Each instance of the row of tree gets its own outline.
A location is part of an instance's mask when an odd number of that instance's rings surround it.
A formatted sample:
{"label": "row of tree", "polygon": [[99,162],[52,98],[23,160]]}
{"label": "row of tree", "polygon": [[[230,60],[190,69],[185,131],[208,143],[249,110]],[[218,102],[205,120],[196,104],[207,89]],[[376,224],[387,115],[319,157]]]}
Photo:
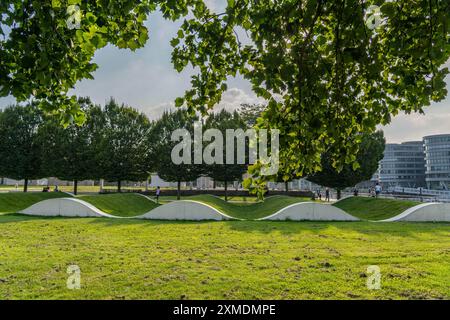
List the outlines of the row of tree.
{"label": "row of tree", "polygon": [[[24,181],[24,189],[26,193],[29,180],[45,177],[53,177],[74,182],[74,191],[76,195],[79,181],[90,179],[101,179],[117,182],[119,192],[123,181],[146,181],[152,173],[157,173],[163,180],[177,182],[179,190],[182,182],[195,180],[203,174],[226,184],[241,179],[246,170],[246,165],[175,165],[171,159],[171,151],[177,143],[171,140],[172,132],[178,129],[185,128],[192,132],[194,121],[198,119],[182,109],[172,112],[167,112],[157,121],[150,121],[145,114],[127,106],[118,104],[112,99],[103,108],[94,104],[87,98],[80,98],[78,102],[86,117],[84,125],[71,124],[66,127],[62,126],[57,117],[46,115],[34,104],[6,107],[0,114],[0,176]],[[244,129],[248,126],[238,112],[231,113],[224,110],[218,113],[214,113],[204,120],[204,128],[219,128],[225,133],[226,129]]]}
{"label": "row of tree", "polygon": [[[175,165],[171,158],[172,151],[177,142],[172,141],[172,134],[175,130],[184,128],[193,133],[194,121],[199,120],[182,109],[172,112],[165,112],[158,121],[150,121],[146,115],[130,107],[118,104],[112,99],[103,107],[92,104],[89,98],[79,98],[78,103],[86,118],[84,125],[70,124],[64,127],[57,117],[43,113],[35,104],[8,107],[0,112],[0,176],[25,181],[23,189],[26,193],[29,180],[45,177],[53,177],[74,182],[74,191],[76,195],[79,181],[91,179],[117,182],[119,193],[123,181],[146,181],[152,173],[156,173],[164,180],[178,183],[178,193],[182,182],[193,181],[202,176],[208,176],[216,181],[224,183],[226,193],[229,182],[240,181],[247,170],[247,165],[237,164],[187,164]],[[353,165],[345,166],[338,171],[334,168],[330,154],[322,155],[322,172],[308,178],[312,181],[329,187],[341,189],[370,178],[376,170],[384,148],[384,138],[382,132],[363,135],[360,151],[358,156],[359,168]],[[246,129],[254,126],[263,109],[261,106],[243,105],[241,109],[232,113],[224,110],[211,114],[202,120],[204,130],[212,128],[220,130],[224,136],[227,129]],[[281,174],[274,181],[288,183],[294,177]]]}

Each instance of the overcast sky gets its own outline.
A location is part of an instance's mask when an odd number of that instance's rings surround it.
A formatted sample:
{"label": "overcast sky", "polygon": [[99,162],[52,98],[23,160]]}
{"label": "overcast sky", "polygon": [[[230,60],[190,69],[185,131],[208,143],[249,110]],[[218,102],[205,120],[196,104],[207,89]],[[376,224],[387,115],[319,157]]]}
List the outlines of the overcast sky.
{"label": "overcast sky", "polygon": [[[71,93],[81,96],[89,96],[96,103],[103,104],[111,97],[143,111],[152,118],[158,118],[163,111],[173,107],[173,103],[176,98],[183,95],[184,91],[190,87],[190,76],[193,70],[188,70],[180,74],[174,70],[170,60],[172,48],[169,43],[171,38],[175,36],[180,24],[166,21],[156,13],[151,16],[147,25],[150,32],[150,39],[146,46],[134,53],[127,50],[122,50],[109,46],[97,52],[94,60],[100,67],[94,75],[95,80],[85,80],[79,83]],[[426,115],[413,114],[397,116],[389,126],[383,128],[388,142],[399,142],[413,140],[420,140],[425,135],[445,133],[450,133],[450,97],[445,100],[426,109]],[[255,103],[263,102],[254,95],[248,82],[240,78],[229,80],[229,90],[224,95],[219,108],[236,109],[242,103]],[[0,102],[0,106],[4,106],[13,102],[12,98],[2,98]],[[222,0],[209,0],[210,5],[216,8],[220,7],[215,2]],[[447,77],[447,86],[450,93],[450,77]]]}

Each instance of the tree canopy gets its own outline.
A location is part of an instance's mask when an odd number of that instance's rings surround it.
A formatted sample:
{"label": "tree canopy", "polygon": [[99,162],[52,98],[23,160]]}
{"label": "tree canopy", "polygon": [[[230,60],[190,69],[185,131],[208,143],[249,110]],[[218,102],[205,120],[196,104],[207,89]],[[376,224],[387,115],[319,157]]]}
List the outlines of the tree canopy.
{"label": "tree canopy", "polygon": [[124,105],[119,105],[112,99],[104,108],[92,104],[89,98],[78,98],[79,109],[86,113],[86,122],[82,127],[73,123],[64,128],[55,117],[43,115],[40,109],[33,104],[11,106],[0,112],[0,175],[6,177],[19,180],[25,179],[25,192],[28,180],[46,177],[53,177],[63,180],[70,180],[74,182],[74,191],[76,194],[78,181],[93,179],[102,179],[118,182],[119,192],[122,181],[132,181],[136,182],[145,181],[154,170],[156,158],[151,147],[152,139],[149,135],[152,123],[148,119],[146,115]]}
{"label": "tree canopy", "polygon": [[114,1],[104,0],[100,1],[64,0],[38,1],[34,0],[14,0],[0,2],[0,96],[12,95],[20,102],[32,97],[39,100],[43,109],[54,112],[62,116],[64,121],[82,123],[85,119],[75,96],[68,96],[68,92],[80,79],[93,79],[93,72],[99,67],[92,61],[96,51],[110,44],[122,49],[135,50],[144,46],[148,39],[148,31],[144,24],[150,12],[160,10],[166,19],[176,19],[187,14],[189,7],[201,14],[204,1],[192,0],[175,1],[169,0],[128,0]]}
{"label": "tree canopy", "polygon": [[[157,160],[155,165],[158,176],[164,180],[177,183],[178,199],[180,198],[180,194],[181,182],[189,182],[195,180],[204,173],[204,169],[202,165],[198,164],[175,164],[172,160],[172,151],[178,142],[172,140],[172,133],[178,129],[186,129],[190,134],[193,141],[194,127],[194,122],[198,119],[192,116],[182,108],[174,112],[165,112],[159,120],[154,125],[149,135],[151,143],[150,147]],[[193,154],[193,148],[188,146],[191,153]]]}
{"label": "tree canopy", "polygon": [[385,139],[382,131],[378,131],[372,134],[364,134],[362,137],[358,152],[356,156],[356,165],[350,164],[345,165],[340,172],[336,169],[330,156],[333,152],[331,150],[322,155],[322,170],[314,175],[308,177],[308,180],[323,186],[338,189],[338,198],[340,198],[340,191],[348,187],[353,187],[357,184],[364,181],[370,180],[379,167],[379,161],[383,158],[383,154],[385,149]]}
{"label": "tree canopy", "polygon": [[[218,103],[226,90],[228,77],[240,74],[250,81],[256,94],[267,100],[268,106],[257,125],[280,130],[280,160],[288,165],[283,168],[286,175],[301,176],[321,170],[320,156],[333,145],[340,145],[332,153],[337,169],[354,162],[362,132],[373,132],[378,124],[386,124],[399,112],[420,112],[433,101],[441,101],[447,94],[444,80],[449,71],[443,64],[450,58],[450,0],[382,1],[338,0],[334,1],[314,0],[297,1],[287,0],[228,0],[224,12],[213,12],[200,0],[131,0],[109,1],[54,0],[50,1],[16,0],[0,3],[0,33],[5,35],[0,41],[0,96],[13,95],[21,101],[31,97],[39,99],[44,110],[64,115],[64,120],[82,122],[84,117],[77,106],[75,97],[68,97],[67,92],[81,79],[90,78],[97,67],[92,61],[95,51],[109,44],[133,50],[144,46],[148,38],[148,31],[144,25],[149,13],[158,10],[168,19],[185,18],[181,28],[171,43],[174,48],[172,59],[175,69],[182,72],[189,64],[198,72],[192,79],[192,88],[175,101],[177,106],[185,105],[189,111],[200,111],[204,114]],[[68,28],[68,5],[78,5],[82,17],[79,28]],[[379,7],[381,15],[377,16],[369,10],[374,5]],[[260,167],[254,166],[253,174],[257,177]],[[264,182],[272,177],[259,177]],[[381,21],[374,25],[373,17]]]}
{"label": "tree canopy", "polygon": [[[247,164],[238,164],[237,157],[237,143],[234,143],[234,155],[235,161],[233,164],[229,163],[225,164],[216,163],[207,165],[204,173],[215,181],[220,181],[224,183],[225,191],[225,200],[228,201],[228,196],[227,191],[229,182],[240,181],[247,170]],[[224,109],[219,112],[210,114],[205,122],[205,130],[214,129],[221,133],[222,140],[226,137],[226,130],[231,129],[241,129],[245,130],[247,125],[244,120],[237,111],[230,113]],[[222,158],[226,160],[226,152],[230,150],[223,148],[224,141],[219,141],[217,142],[222,145]],[[219,150],[214,150],[214,155]],[[204,143],[208,146],[208,141]],[[218,138],[212,138],[213,140]],[[213,141],[214,144],[217,141]]]}
{"label": "tree canopy", "polygon": [[[182,26],[183,36],[174,53],[174,62],[181,68],[189,62],[200,68],[200,74],[195,77],[193,90],[187,93],[184,101],[193,109],[210,108],[220,99],[227,77],[239,72],[253,84],[253,91],[270,102],[260,125],[280,129],[281,157],[287,160],[286,173],[301,176],[320,169],[320,156],[332,145],[340,145],[333,154],[338,167],[354,161],[362,132],[373,132],[378,124],[386,124],[400,111],[410,112],[421,111],[433,101],[441,101],[447,94],[444,79],[448,72],[443,66],[450,56],[449,25],[450,1],[365,1],[351,0],[329,1],[314,0],[304,1],[236,1],[229,1],[224,15],[186,21]],[[366,22],[369,5],[380,5],[382,23],[377,29],[370,29]],[[242,45],[234,30],[238,27],[244,29],[251,38],[251,45]]]}
{"label": "tree canopy", "polygon": [[87,116],[87,123],[83,126],[72,124],[65,128],[61,124],[55,117],[47,117],[40,127],[38,136],[40,141],[42,156],[42,164],[41,169],[44,175],[48,177],[57,177],[62,180],[74,181],[74,194],[77,194],[77,190],[78,182],[84,180],[97,176],[98,167],[96,166],[93,139],[93,132],[89,124],[91,121],[91,113],[94,108],[89,98],[79,98],[78,101],[80,108]]}
{"label": "tree canopy", "polygon": [[153,169],[153,162],[147,142],[147,138],[151,130],[151,124],[146,115],[130,107],[123,105],[118,105],[112,98],[106,105],[102,113],[98,114],[99,118],[94,121],[98,122],[98,130],[94,130],[95,147],[94,150],[99,172],[102,178],[108,181],[117,181],[119,193],[122,181],[143,181],[147,180]]}
{"label": "tree canopy", "polygon": [[0,175],[18,180],[24,180],[24,190],[26,193],[29,180],[41,178],[43,175],[41,168],[41,154],[42,146],[39,141],[38,134],[38,130],[43,121],[41,112],[32,105],[24,106],[11,106],[6,108],[0,112]]}

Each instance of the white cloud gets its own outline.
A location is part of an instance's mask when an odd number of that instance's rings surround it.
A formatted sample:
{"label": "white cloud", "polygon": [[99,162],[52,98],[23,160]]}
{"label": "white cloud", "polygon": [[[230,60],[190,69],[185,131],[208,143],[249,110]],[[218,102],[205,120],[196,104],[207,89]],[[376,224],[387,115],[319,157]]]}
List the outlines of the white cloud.
{"label": "white cloud", "polygon": [[151,107],[145,108],[141,108],[141,112],[142,111],[148,115],[151,120],[156,120],[160,118],[164,112],[168,111],[172,111],[176,110],[175,104],[172,102],[165,102]]}
{"label": "white cloud", "polygon": [[384,131],[388,142],[395,143],[417,140],[417,141],[422,140],[423,136],[438,134],[450,134],[450,104],[446,106],[442,105],[435,105],[426,109],[427,113],[425,115],[417,114],[402,114],[395,117],[390,125],[382,128]]}
{"label": "white cloud", "polygon": [[229,111],[233,111],[239,109],[241,104],[264,104],[265,100],[257,97],[254,93],[248,93],[241,89],[237,88],[232,88],[224,93],[221,102],[213,109],[218,110],[225,109]]}
{"label": "white cloud", "polygon": [[[242,104],[262,104],[266,101],[257,97],[252,93],[248,93],[241,89],[237,88],[231,88],[223,94],[222,100],[219,104],[214,107],[215,112],[225,109],[228,111],[232,112],[239,109]],[[176,110],[176,108],[173,101],[167,101],[162,103],[145,107],[141,107],[140,110],[144,112],[153,120],[157,119],[166,111],[171,111]]]}

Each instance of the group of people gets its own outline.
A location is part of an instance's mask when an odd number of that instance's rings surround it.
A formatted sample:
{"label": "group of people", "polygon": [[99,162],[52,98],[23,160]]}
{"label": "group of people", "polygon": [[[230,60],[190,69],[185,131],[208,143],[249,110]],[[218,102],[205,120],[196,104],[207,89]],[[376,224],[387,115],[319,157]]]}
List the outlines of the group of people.
{"label": "group of people", "polygon": [[[50,192],[50,188],[51,187],[47,186],[45,187],[44,187],[42,191],[45,192]],[[55,187],[53,191],[55,192],[59,192],[59,190],[58,185],[55,185]]]}
{"label": "group of people", "polygon": [[[330,199],[331,193],[329,188],[326,188],[325,193],[325,201],[330,202]],[[321,200],[322,200],[322,193],[321,189],[317,189],[316,194],[318,199]]]}
{"label": "group of people", "polygon": [[[373,197],[377,198],[381,195],[382,191],[382,186],[377,182],[375,186],[370,188],[369,190],[369,194]],[[325,188],[325,201],[330,202],[331,193],[329,188]],[[316,193],[316,198],[320,200],[322,200],[322,190],[317,188]],[[354,196],[359,196],[359,190],[356,188],[354,188],[353,193]]]}
{"label": "group of people", "polygon": [[371,187],[369,190],[370,195],[373,197],[378,198],[382,192],[382,186],[377,182],[375,186],[376,187]]}

